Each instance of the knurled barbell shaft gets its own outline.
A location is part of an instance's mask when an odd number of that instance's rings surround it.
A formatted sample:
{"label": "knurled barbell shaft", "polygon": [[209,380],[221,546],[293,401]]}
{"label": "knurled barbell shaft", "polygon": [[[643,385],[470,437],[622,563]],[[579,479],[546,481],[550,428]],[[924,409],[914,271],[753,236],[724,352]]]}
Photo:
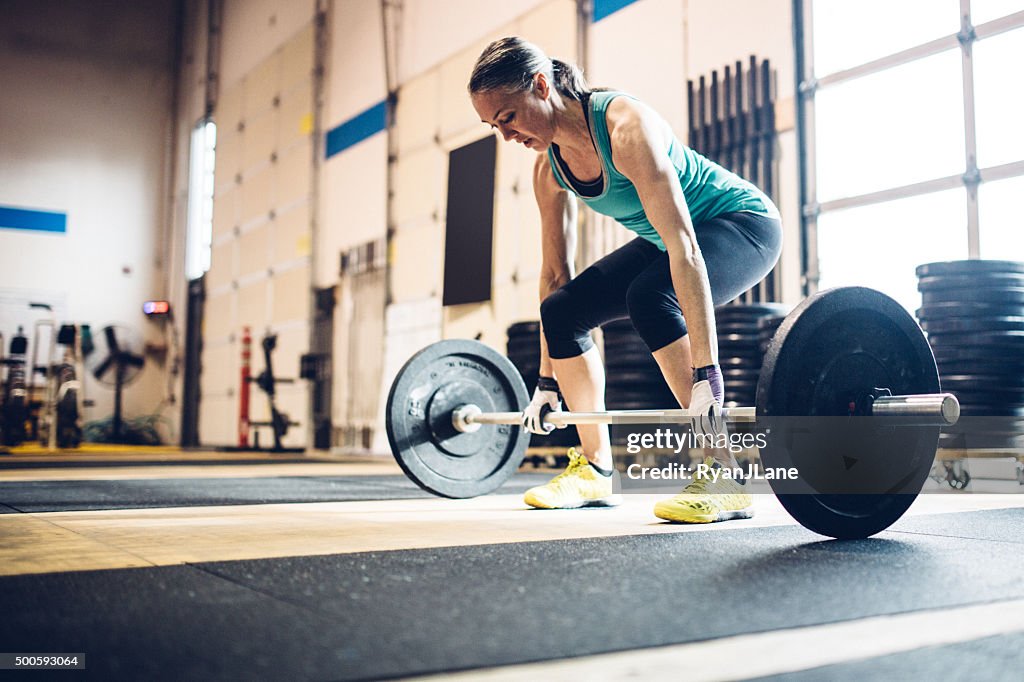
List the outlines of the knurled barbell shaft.
{"label": "knurled barbell shaft", "polygon": [[[899,417],[899,424],[948,426],[956,423],[959,417],[959,404],[954,395],[947,393],[898,396],[883,396],[874,400],[871,409],[871,416]],[[659,424],[688,422],[694,415],[684,409],[668,409],[664,410],[648,410],[589,412],[550,412],[543,418],[546,422],[556,426],[599,424]],[[492,424],[521,425],[523,415],[518,412],[481,412],[458,409],[453,414],[453,422],[458,430],[464,430],[467,425]],[[725,419],[730,422],[755,422],[756,418],[755,407],[736,407],[723,410]]]}

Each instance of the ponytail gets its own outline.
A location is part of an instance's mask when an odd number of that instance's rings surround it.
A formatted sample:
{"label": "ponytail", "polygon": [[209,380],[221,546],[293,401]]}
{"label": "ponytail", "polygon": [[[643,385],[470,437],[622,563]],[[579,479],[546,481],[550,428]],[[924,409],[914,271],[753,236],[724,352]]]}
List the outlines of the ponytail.
{"label": "ponytail", "polygon": [[579,101],[584,100],[591,91],[580,68],[575,65],[558,59],[551,59],[553,70],[554,85],[561,95]]}
{"label": "ponytail", "polygon": [[515,36],[494,41],[482,52],[475,65],[468,86],[470,93],[498,90],[513,92],[528,90],[533,85],[533,77],[538,73],[544,73],[554,88],[563,96],[581,102],[592,90],[587,84],[582,72],[576,65],[557,59],[550,59],[538,46]]}

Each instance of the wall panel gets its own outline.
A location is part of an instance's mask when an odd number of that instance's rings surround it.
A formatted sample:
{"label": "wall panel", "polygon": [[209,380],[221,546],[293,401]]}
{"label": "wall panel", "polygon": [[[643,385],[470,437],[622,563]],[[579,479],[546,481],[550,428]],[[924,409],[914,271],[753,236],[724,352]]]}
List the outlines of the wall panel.
{"label": "wall panel", "polygon": [[398,125],[395,130],[399,155],[405,155],[417,151],[422,147],[429,146],[437,143],[437,137],[440,132],[440,111],[444,97],[439,95],[440,79],[438,71],[432,70],[402,86],[396,109],[396,119],[404,121],[416,118],[416,125]]}
{"label": "wall panel", "polygon": [[301,204],[276,217],[272,224],[272,251],[277,262],[286,262],[310,255],[309,204]]}
{"label": "wall panel", "polygon": [[228,338],[234,331],[236,324],[236,309],[237,297],[232,291],[208,294],[205,304],[204,313],[203,334],[204,344],[213,340],[222,341]]}
{"label": "wall panel", "polygon": [[241,202],[240,223],[244,225],[256,219],[265,219],[275,202],[276,188],[274,183],[275,179],[273,169],[268,164],[260,166],[247,174],[241,186]]}
{"label": "wall panel", "polygon": [[[223,87],[230,87],[255,69],[313,21],[317,0],[225,0],[223,14],[223,40],[221,50],[220,78]],[[350,0],[342,0],[338,4],[344,7]]]}
{"label": "wall panel", "polygon": [[238,266],[237,259],[238,244],[234,237],[222,240],[215,241],[211,251],[211,262],[215,264],[206,274],[206,285],[207,291],[214,291],[232,283],[237,277]]}
{"label": "wall panel", "polygon": [[331,159],[324,165],[322,200],[324,221],[321,233],[325,262],[331,264],[329,269],[320,269],[326,274],[336,277],[340,253],[358,245],[385,236],[387,227],[387,140],[385,134],[378,134]]}
{"label": "wall panel", "polygon": [[392,295],[396,302],[413,301],[440,295],[443,276],[443,256],[444,252],[443,237],[439,240],[440,226],[432,221],[425,221],[417,225],[397,231],[392,240]]}
{"label": "wall panel", "polygon": [[203,395],[201,402],[202,415],[199,423],[201,441],[205,443],[237,444],[237,426],[238,422],[237,401],[233,396],[213,396]]}
{"label": "wall panel", "polygon": [[394,196],[392,200],[392,218],[396,226],[407,221],[436,214],[444,204],[446,188],[447,166],[447,153],[436,147],[422,147],[410,153],[399,157],[395,164],[393,179],[394,183]]}
{"label": "wall panel", "polygon": [[277,148],[281,150],[286,149],[302,138],[308,138],[313,130],[313,119],[312,108],[313,96],[311,83],[307,82],[282,94],[278,119],[277,142]]}
{"label": "wall panel", "polygon": [[271,156],[275,151],[278,124],[276,109],[266,109],[255,115],[246,119],[245,128],[242,134],[242,168],[248,169],[271,162]]}
{"label": "wall panel", "polygon": [[220,146],[223,140],[222,134],[237,132],[239,123],[243,121],[243,104],[244,90],[241,82],[229,87],[221,88],[217,101],[216,114],[215,120],[218,126],[218,167],[219,163]]}
{"label": "wall panel", "polygon": [[276,326],[286,322],[303,321],[307,319],[310,293],[309,280],[310,273],[308,267],[300,267],[281,272],[275,272],[272,279],[273,287],[272,323]]}
{"label": "wall panel", "polygon": [[[309,22],[266,51],[264,57],[238,76],[234,90],[243,94],[229,97],[222,113],[225,118],[243,117],[243,131],[228,135],[225,166],[237,168],[240,184],[231,185],[220,170],[214,208],[218,233],[209,277],[213,290],[207,302],[206,337],[226,339],[240,339],[243,325],[252,328],[254,373],[262,371],[261,339],[268,330],[279,332],[278,348],[274,351],[275,374],[296,376],[299,356],[309,348],[310,251],[313,151],[311,141],[313,29]],[[280,390],[281,405],[295,420],[306,422],[307,386],[301,382]],[[225,22],[251,11],[249,18],[283,8],[266,0],[255,0],[253,7],[226,12]],[[230,430],[202,430],[205,444],[218,444],[209,438],[231,436],[221,443],[235,442],[236,411]],[[306,427],[292,430],[287,437],[292,446],[306,444]],[[202,389],[206,393],[222,380],[216,373],[208,386],[205,367]],[[272,442],[272,434],[266,429],[261,438],[264,446]],[[254,389],[253,404],[265,399]],[[205,423],[208,414],[204,405],[200,420]],[[231,351],[237,355],[237,344],[231,342]],[[238,360],[230,364],[237,375]],[[253,413],[254,420],[266,412]],[[213,404],[211,412],[223,408]],[[289,367],[283,374],[277,367]],[[238,30],[228,25],[226,32]]]}
{"label": "wall panel", "polygon": [[238,247],[238,276],[242,278],[256,273],[265,274],[269,265],[268,223],[263,223],[241,234],[237,241]]}
{"label": "wall panel", "polygon": [[217,137],[215,153],[215,187],[219,191],[234,184],[237,176],[243,167],[243,135],[237,128],[237,123],[233,124],[227,121],[222,121],[219,116],[214,119],[217,126]]}
{"label": "wall panel", "polygon": [[309,142],[300,142],[283,151],[279,151],[275,169],[277,194],[275,203],[279,206],[286,206],[301,200],[308,200],[311,195],[312,169],[312,151]]}
{"label": "wall panel", "polygon": [[[673,0],[640,0],[592,25],[588,58],[589,62],[588,77],[592,84],[622,90],[634,95],[652,107],[668,121],[681,139],[686,137],[686,84],[684,3]],[[736,14],[719,28],[702,27],[699,32],[712,32],[720,42],[732,29]]]}

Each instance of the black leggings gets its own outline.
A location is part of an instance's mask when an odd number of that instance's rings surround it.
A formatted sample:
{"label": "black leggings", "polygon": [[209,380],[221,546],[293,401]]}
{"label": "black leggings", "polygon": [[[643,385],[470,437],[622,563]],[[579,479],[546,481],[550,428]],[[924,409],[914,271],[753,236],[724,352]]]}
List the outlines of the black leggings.
{"label": "black leggings", "polygon": [[[671,278],[668,254],[644,238],[637,238],[596,262],[543,301],[540,310],[550,358],[561,359],[579,356],[594,345],[589,331],[607,322],[628,317],[652,353],[686,335],[687,329]],[[781,250],[782,233],[780,220],[751,213],[736,212],[722,215],[695,226],[695,233],[706,265],[714,306],[726,303],[745,291],[767,275],[778,259]]]}

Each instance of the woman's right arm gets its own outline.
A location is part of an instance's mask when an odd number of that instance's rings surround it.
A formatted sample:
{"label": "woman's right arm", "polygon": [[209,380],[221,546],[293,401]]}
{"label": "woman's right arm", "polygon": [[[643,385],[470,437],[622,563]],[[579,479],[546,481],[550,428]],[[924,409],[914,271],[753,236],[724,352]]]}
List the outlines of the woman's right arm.
{"label": "woman's right arm", "polygon": [[[559,185],[548,162],[545,154],[538,154],[534,170],[533,185],[541,219],[542,259],[539,288],[541,302],[573,278],[576,241],[577,208],[575,198]],[[540,376],[553,377],[553,369],[547,348],[546,340],[542,328],[540,336],[541,349]]]}

